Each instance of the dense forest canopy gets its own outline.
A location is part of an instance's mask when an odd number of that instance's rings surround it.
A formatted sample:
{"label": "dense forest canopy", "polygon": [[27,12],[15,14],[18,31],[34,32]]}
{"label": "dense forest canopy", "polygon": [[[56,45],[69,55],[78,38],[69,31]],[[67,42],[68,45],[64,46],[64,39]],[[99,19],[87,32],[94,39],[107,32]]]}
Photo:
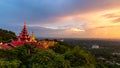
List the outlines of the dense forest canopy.
{"label": "dense forest canopy", "polygon": [[37,48],[33,48],[33,45],[27,44],[23,45],[25,46],[18,47],[14,49],[8,50],[0,50],[0,67],[3,68],[9,68],[7,67],[12,68],[95,68],[95,60],[93,56],[88,52],[84,50],[83,50],[78,46],[74,47],[70,47],[65,45],[58,44],[46,50],[42,50]]}

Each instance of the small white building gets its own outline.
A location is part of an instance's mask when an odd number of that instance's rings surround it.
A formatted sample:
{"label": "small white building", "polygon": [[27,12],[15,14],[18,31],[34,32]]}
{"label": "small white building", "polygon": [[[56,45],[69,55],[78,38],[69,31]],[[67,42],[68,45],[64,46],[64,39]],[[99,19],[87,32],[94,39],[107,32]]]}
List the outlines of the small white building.
{"label": "small white building", "polygon": [[99,45],[92,45],[93,50],[94,49],[98,49],[99,47]]}
{"label": "small white building", "polygon": [[59,40],[62,42],[64,42],[64,39]]}

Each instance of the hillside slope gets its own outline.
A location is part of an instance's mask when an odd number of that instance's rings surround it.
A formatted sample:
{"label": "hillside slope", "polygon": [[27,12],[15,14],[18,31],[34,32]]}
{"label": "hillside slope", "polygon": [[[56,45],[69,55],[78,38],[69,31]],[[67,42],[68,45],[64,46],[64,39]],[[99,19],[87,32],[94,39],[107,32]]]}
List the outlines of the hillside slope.
{"label": "hillside slope", "polygon": [[11,40],[16,38],[16,36],[14,32],[2,29],[0,29],[0,42],[5,42],[3,43],[7,42],[11,41]]}

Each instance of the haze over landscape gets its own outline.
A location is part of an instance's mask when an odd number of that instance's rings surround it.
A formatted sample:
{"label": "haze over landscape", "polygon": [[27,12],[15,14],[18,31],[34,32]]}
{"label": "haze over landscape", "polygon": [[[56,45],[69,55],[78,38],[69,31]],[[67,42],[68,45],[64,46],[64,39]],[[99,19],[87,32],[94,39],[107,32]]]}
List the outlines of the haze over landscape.
{"label": "haze over landscape", "polygon": [[53,0],[55,1],[51,0],[23,0],[25,1],[19,0],[1,0],[0,3],[0,28],[10,30],[15,32],[18,34],[19,34],[25,20],[27,23],[27,27],[30,32],[34,32],[36,37],[48,37],[67,38],[101,38],[120,39],[120,1],[118,0]]}

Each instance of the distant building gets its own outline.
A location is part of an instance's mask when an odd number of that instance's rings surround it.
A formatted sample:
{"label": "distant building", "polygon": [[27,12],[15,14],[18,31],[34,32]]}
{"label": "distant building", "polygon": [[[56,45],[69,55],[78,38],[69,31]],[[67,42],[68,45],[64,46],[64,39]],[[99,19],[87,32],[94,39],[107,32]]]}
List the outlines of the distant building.
{"label": "distant building", "polygon": [[64,42],[64,39],[59,40],[62,42]]}
{"label": "distant building", "polygon": [[92,45],[93,50],[94,49],[98,49],[99,47],[99,45]]}

